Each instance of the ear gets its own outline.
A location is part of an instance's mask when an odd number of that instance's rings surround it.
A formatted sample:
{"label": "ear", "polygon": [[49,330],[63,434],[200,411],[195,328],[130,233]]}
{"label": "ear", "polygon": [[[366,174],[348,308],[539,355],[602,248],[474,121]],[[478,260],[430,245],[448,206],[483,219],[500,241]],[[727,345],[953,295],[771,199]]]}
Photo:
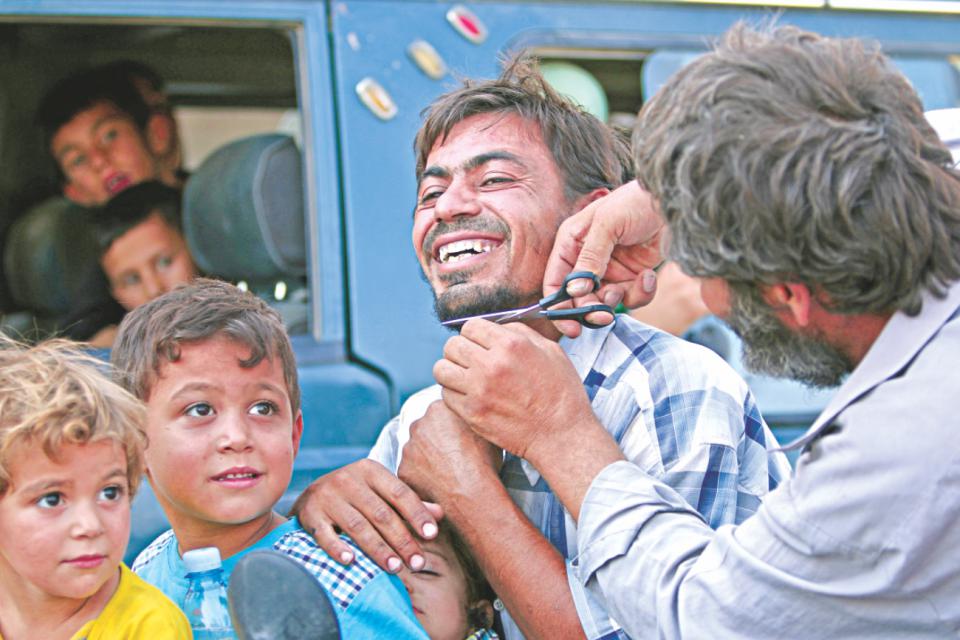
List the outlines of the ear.
{"label": "ear", "polygon": [[573,209],[577,212],[585,208],[588,204],[605,196],[611,191],[604,187],[600,187],[576,199]]}
{"label": "ear", "polygon": [[293,452],[295,457],[299,452],[300,442],[302,437],[303,425],[302,411],[298,411],[293,424],[292,434]]}
{"label": "ear", "polygon": [[173,142],[175,124],[169,115],[158,113],[154,113],[149,117],[145,131],[147,146],[151,153],[157,158],[161,158],[167,155],[171,150]]}
{"label": "ear", "polygon": [[806,285],[798,283],[782,283],[760,287],[760,292],[764,299],[777,313],[788,328],[802,328],[810,325],[811,307],[814,301],[810,291]]}

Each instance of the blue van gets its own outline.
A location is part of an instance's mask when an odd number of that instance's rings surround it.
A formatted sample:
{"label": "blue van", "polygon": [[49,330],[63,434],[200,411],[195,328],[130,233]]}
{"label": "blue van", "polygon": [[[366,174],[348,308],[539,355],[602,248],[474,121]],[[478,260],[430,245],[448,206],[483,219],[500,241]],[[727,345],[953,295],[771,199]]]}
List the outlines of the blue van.
{"label": "blue van", "polygon": [[[877,39],[918,88],[928,109],[960,106],[960,2],[953,0],[800,0],[724,2],[612,0],[595,1],[285,0],[3,0],[0,9],[0,227],[4,230],[0,309],[7,327],[56,327],[74,306],[103,294],[69,266],[77,249],[69,215],[44,214],[59,188],[31,118],[39,97],[52,82],[79,67],[125,58],[149,64],[163,77],[180,126],[186,169],[192,173],[185,197],[187,236],[205,272],[245,283],[278,306],[289,322],[300,370],[306,428],[289,495],[294,496],[317,475],[363,456],[382,427],[411,393],[431,383],[431,369],[448,334],[433,319],[431,293],[421,279],[409,238],[415,190],[412,142],[422,108],[464,76],[493,77],[503,54],[520,49],[532,50],[546,63],[574,71],[610,122],[627,124],[643,102],[673,73],[737,20],[777,20],[828,34]],[[813,421],[826,396],[748,376],[768,419],[784,441]],[[147,492],[139,500],[131,556],[163,525]],[[190,207],[215,206],[222,212],[201,230],[189,226]]]}

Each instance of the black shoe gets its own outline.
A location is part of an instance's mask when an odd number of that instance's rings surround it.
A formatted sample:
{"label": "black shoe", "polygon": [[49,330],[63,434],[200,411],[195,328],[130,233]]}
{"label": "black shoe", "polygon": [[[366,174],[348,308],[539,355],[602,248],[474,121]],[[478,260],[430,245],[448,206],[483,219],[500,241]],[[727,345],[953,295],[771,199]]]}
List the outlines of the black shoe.
{"label": "black shoe", "polygon": [[235,631],[240,640],[340,640],[341,636],[337,619],[326,592],[310,572],[292,559],[275,551],[258,550],[249,553],[239,560],[231,575],[228,591],[229,608]]}

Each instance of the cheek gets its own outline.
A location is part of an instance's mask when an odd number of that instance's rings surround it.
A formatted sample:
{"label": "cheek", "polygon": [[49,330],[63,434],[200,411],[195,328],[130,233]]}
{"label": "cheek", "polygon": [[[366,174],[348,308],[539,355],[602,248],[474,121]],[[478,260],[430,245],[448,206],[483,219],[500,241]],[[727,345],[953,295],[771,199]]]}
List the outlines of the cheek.
{"label": "cheek", "polygon": [[412,232],[412,243],[416,254],[421,263],[425,261],[422,255],[422,246],[426,235],[432,225],[432,217],[425,213],[420,213],[415,216]]}

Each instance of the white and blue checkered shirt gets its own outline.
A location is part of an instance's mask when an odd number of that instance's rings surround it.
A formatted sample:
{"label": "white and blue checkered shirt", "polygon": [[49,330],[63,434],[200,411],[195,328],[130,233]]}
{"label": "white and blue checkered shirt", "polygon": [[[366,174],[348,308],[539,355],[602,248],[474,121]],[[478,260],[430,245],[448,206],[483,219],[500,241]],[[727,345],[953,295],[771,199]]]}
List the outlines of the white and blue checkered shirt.
{"label": "white and blue checkered shirt", "polygon": [[[745,382],[720,357],[704,347],[687,342],[621,315],[611,327],[585,331],[577,340],[562,339],[560,343],[576,367],[592,403],[593,410],[629,460],[678,491],[713,527],[742,521],[756,511],[762,497],[790,475],[790,467],[783,454],[767,452],[777,444],[763,420]],[[577,553],[576,524],[530,463],[507,454],[500,476],[513,500],[567,560],[568,580],[586,636],[591,640],[627,637],[601,604],[584,589],[570,563]],[[414,395],[404,404],[399,415],[386,425],[369,457],[396,471],[411,426],[441,394],[436,385]],[[523,637],[508,615],[503,619],[507,640],[516,640]]]}

